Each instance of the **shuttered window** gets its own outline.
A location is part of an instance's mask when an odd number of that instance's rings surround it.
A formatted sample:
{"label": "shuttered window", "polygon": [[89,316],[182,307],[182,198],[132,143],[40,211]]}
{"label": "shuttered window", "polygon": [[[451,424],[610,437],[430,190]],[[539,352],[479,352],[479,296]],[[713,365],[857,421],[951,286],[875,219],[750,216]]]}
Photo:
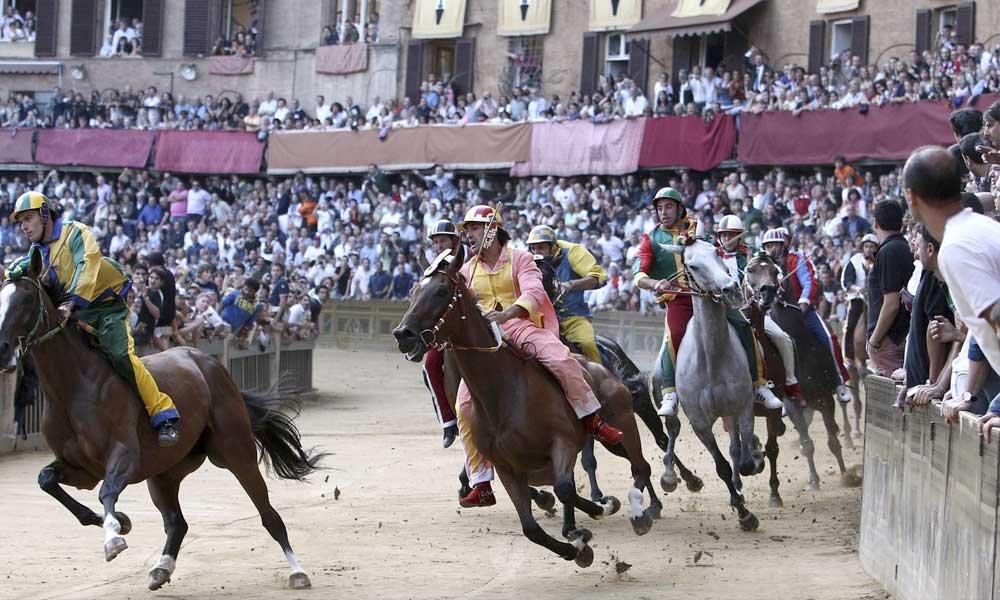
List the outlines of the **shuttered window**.
{"label": "shuttered window", "polygon": [[919,54],[931,48],[932,22],[932,10],[917,10],[916,13],[915,51]]}
{"label": "shuttered window", "polygon": [[465,94],[473,91],[475,63],[475,38],[463,38],[456,41],[454,86],[457,94]]}
{"label": "shuttered window", "polygon": [[57,52],[57,33],[58,0],[36,0],[36,28],[35,57],[55,57]]}
{"label": "shuttered window", "polygon": [[97,0],[73,0],[71,11],[70,38],[70,54],[74,56],[93,56],[96,52],[97,8]]}
{"label": "shuttered window", "polygon": [[185,0],[183,44],[183,55],[188,56],[210,55],[213,44],[221,29],[221,0]]}
{"label": "shuttered window", "polygon": [[851,53],[856,56],[861,56],[861,64],[868,64],[869,42],[870,16],[866,15],[865,16],[855,17],[852,21],[853,28],[852,32]]}
{"label": "shuttered window", "polygon": [[956,43],[968,46],[974,42],[975,38],[975,2],[964,2],[956,6],[955,37]]}
{"label": "shuttered window", "polygon": [[164,5],[163,0],[143,0],[143,5],[142,20],[143,24],[142,31],[142,54],[145,56],[162,56],[163,18]]}
{"label": "shuttered window", "polygon": [[420,88],[423,78],[423,60],[425,45],[424,41],[420,40],[411,40],[407,46],[406,72],[405,81],[405,93],[411,100],[414,105],[418,104],[421,94]]}
{"label": "shuttered window", "polygon": [[629,77],[644,95],[647,93],[647,87],[649,63],[649,55],[650,43],[649,39],[632,39],[630,42],[628,71]]}
{"label": "shuttered window", "polygon": [[673,38],[673,54],[672,59],[673,83],[675,91],[679,94],[680,87],[683,83],[678,76],[681,70],[689,71],[692,63],[692,42],[693,38],[690,36],[678,36]]}
{"label": "shuttered window", "polygon": [[583,45],[581,54],[582,58],[580,81],[580,94],[592,94],[595,90],[597,86],[598,70],[598,48],[600,35],[597,33],[585,33],[583,37]]}

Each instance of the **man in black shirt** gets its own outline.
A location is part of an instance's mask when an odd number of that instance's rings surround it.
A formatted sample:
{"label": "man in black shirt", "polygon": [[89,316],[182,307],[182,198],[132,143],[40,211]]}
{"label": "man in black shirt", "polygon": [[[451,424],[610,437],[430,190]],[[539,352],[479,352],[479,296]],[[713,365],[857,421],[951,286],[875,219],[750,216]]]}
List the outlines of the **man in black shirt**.
{"label": "man in black shirt", "polygon": [[953,313],[948,304],[948,294],[947,287],[937,272],[937,256],[940,245],[923,225],[919,227],[918,256],[923,268],[920,281],[913,302],[906,348],[906,354],[904,366],[906,374],[905,385],[906,389],[937,380],[948,356],[948,346],[932,339],[928,339],[927,330],[936,317],[943,317],[953,324],[954,318]]}
{"label": "man in black shirt", "polygon": [[874,209],[876,235],[880,243],[872,270],[867,280],[868,288],[868,309],[867,327],[869,356],[873,360],[878,374],[888,376],[903,366],[904,352],[904,342],[909,326],[909,316],[901,301],[901,292],[906,286],[913,272],[913,257],[908,243],[902,234],[903,222],[903,207],[893,200],[886,200],[879,203]]}
{"label": "man in black shirt", "polygon": [[[160,339],[168,337],[171,333],[173,322],[176,316],[176,297],[177,291],[175,278],[172,272],[165,267],[163,254],[159,252],[151,252],[147,258],[150,269],[157,271],[161,279],[160,291],[162,295],[162,304],[156,326],[155,336]],[[165,349],[164,343],[160,349]]]}

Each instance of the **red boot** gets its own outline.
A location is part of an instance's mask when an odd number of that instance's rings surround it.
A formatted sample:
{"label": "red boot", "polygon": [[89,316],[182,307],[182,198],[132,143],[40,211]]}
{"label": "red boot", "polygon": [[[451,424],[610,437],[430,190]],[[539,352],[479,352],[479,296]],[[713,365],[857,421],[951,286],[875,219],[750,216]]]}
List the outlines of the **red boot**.
{"label": "red boot", "polygon": [[622,431],[609,425],[596,412],[581,420],[588,433],[604,444],[611,446],[616,445],[622,442],[624,435]]}
{"label": "red boot", "polygon": [[785,384],[785,394],[794,404],[800,408],[806,408],[807,403],[802,395],[800,386],[797,384]]}
{"label": "red boot", "polygon": [[496,505],[496,500],[490,482],[487,481],[474,486],[472,490],[467,496],[460,498],[459,503],[461,507],[465,508],[486,507]]}

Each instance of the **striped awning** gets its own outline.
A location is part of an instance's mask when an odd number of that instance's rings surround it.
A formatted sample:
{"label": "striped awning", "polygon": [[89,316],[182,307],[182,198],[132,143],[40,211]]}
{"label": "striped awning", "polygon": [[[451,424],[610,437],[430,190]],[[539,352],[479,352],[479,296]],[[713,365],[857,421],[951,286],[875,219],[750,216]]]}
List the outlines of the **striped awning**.
{"label": "striped awning", "polygon": [[59,74],[61,63],[56,62],[36,61],[0,61],[0,74],[13,75]]}
{"label": "striped awning", "polygon": [[[662,31],[670,36],[699,35],[732,30],[732,21],[765,0],[732,0],[725,11],[719,15],[716,11],[697,12],[694,16],[674,16],[690,14],[686,7],[690,8],[691,3],[686,0],[676,0],[672,10],[668,9],[651,14],[629,30],[631,32],[641,32]],[[712,2],[712,7],[718,7],[724,3]]]}
{"label": "striped awning", "polygon": [[827,14],[850,11],[857,9],[860,3],[860,0],[817,0],[816,12],[820,14]]}

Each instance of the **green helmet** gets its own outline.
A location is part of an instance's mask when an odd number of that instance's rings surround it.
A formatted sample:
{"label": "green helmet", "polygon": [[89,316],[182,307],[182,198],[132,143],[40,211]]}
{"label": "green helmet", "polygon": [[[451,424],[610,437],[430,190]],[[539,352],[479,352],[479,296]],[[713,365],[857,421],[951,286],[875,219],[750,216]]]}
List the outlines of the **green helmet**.
{"label": "green helmet", "polygon": [[682,217],[686,216],[686,209],[683,204],[683,198],[679,191],[671,187],[663,187],[658,190],[652,201],[652,204],[655,209],[658,200],[663,199],[671,200],[677,203],[680,210],[680,216]]}
{"label": "green helmet", "polygon": [[528,239],[526,243],[530,246],[530,245],[538,243],[549,243],[553,244],[557,243],[557,237],[555,231],[550,227],[546,225],[540,225],[535,227],[530,231]]}

